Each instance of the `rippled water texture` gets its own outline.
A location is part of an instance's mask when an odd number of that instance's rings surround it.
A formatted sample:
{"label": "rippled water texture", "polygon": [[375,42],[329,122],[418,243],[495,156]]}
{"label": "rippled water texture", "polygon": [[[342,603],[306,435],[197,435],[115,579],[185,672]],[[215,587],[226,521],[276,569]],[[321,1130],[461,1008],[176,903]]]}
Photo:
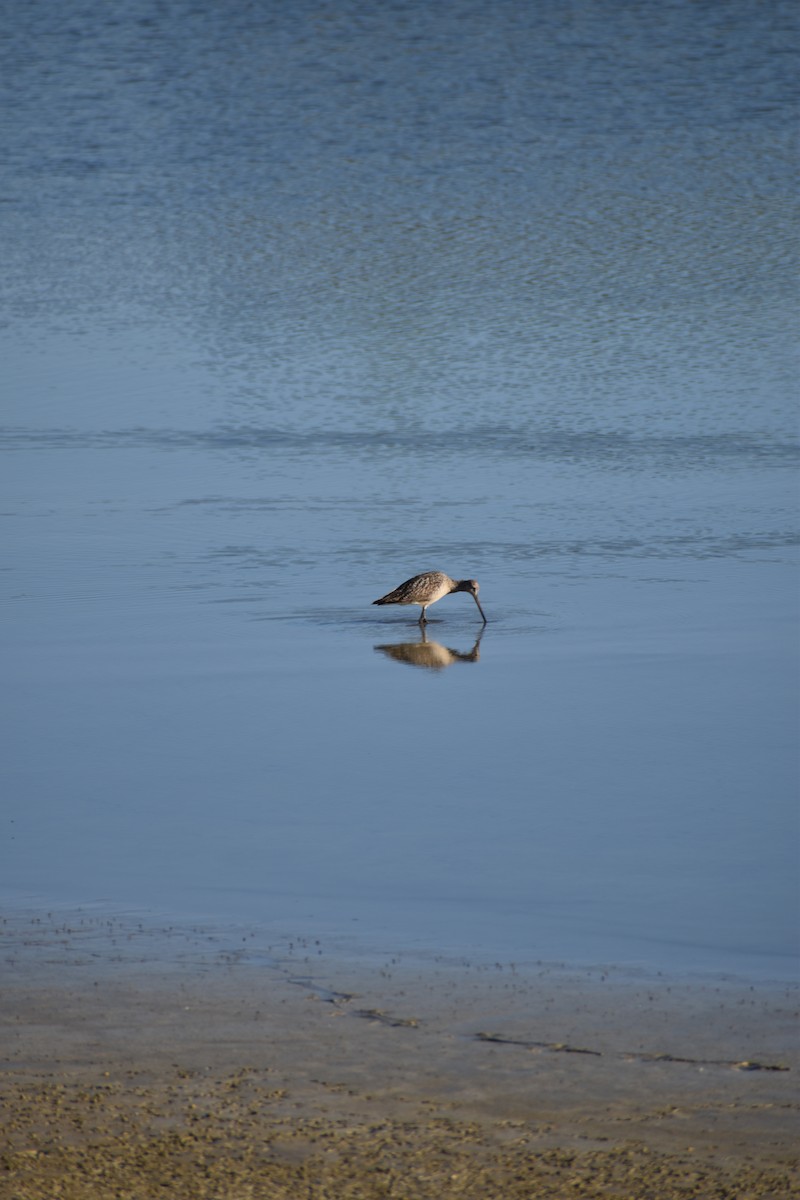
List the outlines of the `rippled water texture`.
{"label": "rippled water texture", "polygon": [[[789,974],[796,945],[797,845],[796,273],[796,7],[789,3],[418,3],[74,2],[35,1],[7,8],[0,45],[3,251],[2,610],[6,649],[0,875],[5,896],[119,904],[325,928],[362,945]],[[468,595],[437,603],[424,636],[408,609],[372,608],[371,600],[429,568],[480,581],[487,629]]]}

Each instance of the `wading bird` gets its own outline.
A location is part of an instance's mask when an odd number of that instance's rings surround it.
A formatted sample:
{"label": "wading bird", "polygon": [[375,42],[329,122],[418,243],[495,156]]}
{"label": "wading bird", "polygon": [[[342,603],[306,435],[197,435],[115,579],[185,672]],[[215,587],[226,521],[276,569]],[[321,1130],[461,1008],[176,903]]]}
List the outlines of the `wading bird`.
{"label": "wading bird", "polygon": [[401,605],[419,605],[422,610],[419,620],[420,625],[427,622],[426,611],[429,605],[454,592],[468,592],[473,598],[486,625],[487,619],[478,599],[479,584],[474,580],[454,580],[441,571],[431,571],[414,576],[389,593],[373,602],[376,605],[396,604]]}

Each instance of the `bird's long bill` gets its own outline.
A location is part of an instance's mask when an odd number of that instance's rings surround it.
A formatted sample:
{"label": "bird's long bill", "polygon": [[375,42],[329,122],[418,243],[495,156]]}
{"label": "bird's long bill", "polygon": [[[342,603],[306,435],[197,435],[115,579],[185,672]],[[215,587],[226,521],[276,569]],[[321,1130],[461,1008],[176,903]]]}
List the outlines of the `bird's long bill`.
{"label": "bird's long bill", "polygon": [[471,593],[480,612],[485,625],[487,623],[487,619],[482,608],[478,599],[473,593]]}

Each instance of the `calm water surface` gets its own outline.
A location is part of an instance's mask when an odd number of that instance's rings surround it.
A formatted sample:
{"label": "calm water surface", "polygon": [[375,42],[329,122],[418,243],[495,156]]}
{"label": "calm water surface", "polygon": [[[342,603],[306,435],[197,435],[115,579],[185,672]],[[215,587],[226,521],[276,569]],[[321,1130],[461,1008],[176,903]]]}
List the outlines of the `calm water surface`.
{"label": "calm water surface", "polygon": [[[1,604],[5,642],[0,887],[7,900],[113,904],[318,930],[364,945],[778,974],[793,971],[798,913],[796,433],[796,8],[789,3],[443,4],[132,2],[119,7],[35,0],[9,9],[2,33],[3,429]],[[413,573],[432,568],[479,579],[487,629],[468,595],[453,596],[432,608],[424,645],[414,614],[369,603]]]}

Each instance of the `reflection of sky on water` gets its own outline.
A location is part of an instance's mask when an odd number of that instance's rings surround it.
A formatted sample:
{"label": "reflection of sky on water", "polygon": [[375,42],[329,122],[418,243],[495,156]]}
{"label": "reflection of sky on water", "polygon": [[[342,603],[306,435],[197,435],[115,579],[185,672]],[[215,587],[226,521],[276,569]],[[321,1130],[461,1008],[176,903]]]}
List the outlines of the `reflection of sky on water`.
{"label": "reflection of sky on water", "polygon": [[[796,537],[794,375],[789,324],[796,298],[788,40],[797,18],[792,5],[586,7],[449,5],[223,8],[209,0],[168,10],[138,0],[122,14],[91,6],[65,20],[49,5],[22,6],[0,51],[8,87],[0,128],[10,169],[4,190],[4,401],[2,513],[9,553],[0,597],[8,639],[1,872],[7,888],[75,902],[100,898],[258,920],[307,918],[394,942],[506,949],[511,956],[616,957],[784,971],[796,906]],[[445,600],[423,634],[405,612],[369,608],[390,584],[429,567],[480,580],[489,626]]]}

